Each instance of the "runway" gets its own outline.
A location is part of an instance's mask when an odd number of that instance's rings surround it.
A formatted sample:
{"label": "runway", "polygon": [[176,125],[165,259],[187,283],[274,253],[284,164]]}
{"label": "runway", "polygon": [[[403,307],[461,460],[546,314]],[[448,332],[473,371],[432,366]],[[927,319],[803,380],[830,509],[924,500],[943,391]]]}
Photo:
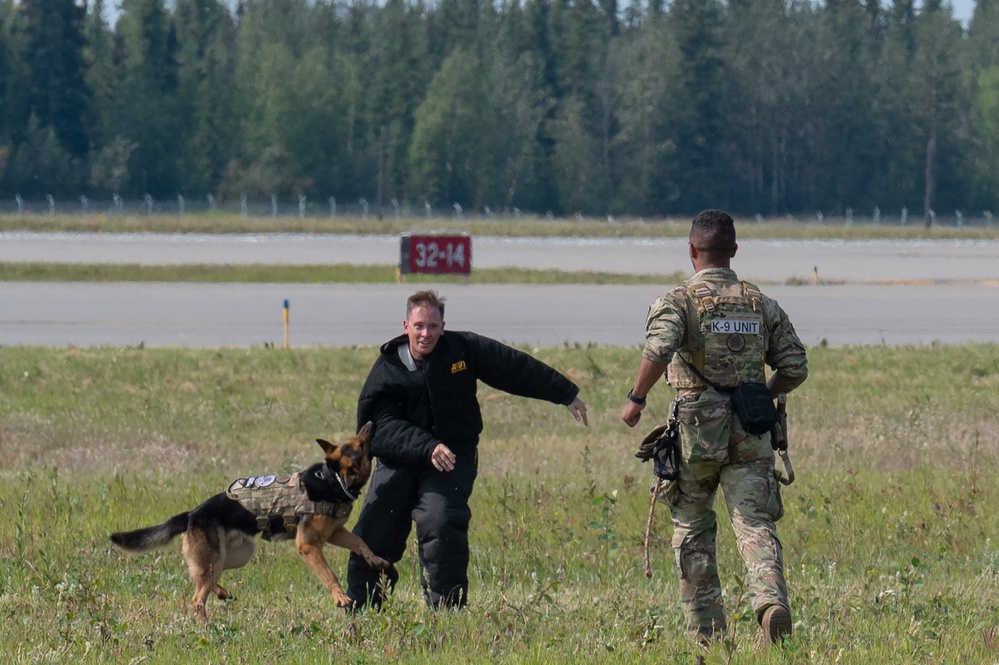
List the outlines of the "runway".
{"label": "runway", "polygon": [[[377,235],[238,234],[227,235],[177,234],[21,233],[0,233],[0,262],[126,263],[156,264],[395,265],[399,259],[399,236]],[[999,280],[999,242],[963,240],[891,241],[791,240],[751,240],[743,240],[733,265],[744,279],[783,284],[789,280],[810,280],[816,268],[822,280],[841,281]],[[656,275],[690,271],[684,238],[524,238],[472,237],[472,269],[514,267]]]}
{"label": "runway", "polygon": [[[417,287],[409,284],[378,285],[71,283],[0,283],[0,344],[56,346],[125,345],[223,347],[283,343],[282,303],[289,299],[291,346],[380,344],[401,332],[405,297]],[[999,342],[999,244],[955,241],[871,242],[867,243],[750,241],[743,243],[733,265],[744,278],[763,281],[765,292],[779,300],[807,345],[926,345],[934,343]],[[641,345],[647,308],[659,293],[673,286],[656,275],[689,270],[683,240],[515,240],[473,238],[473,267],[516,266],[649,273],[647,286],[442,285],[439,290],[448,297],[447,324],[450,329],[470,329],[515,344],[546,346],[566,344]],[[97,234],[0,234],[0,260],[153,263],[370,263],[391,265],[398,257],[397,237],[281,236],[255,241],[249,237],[103,236]],[[842,282],[812,287],[807,278],[816,266],[824,279]]]}

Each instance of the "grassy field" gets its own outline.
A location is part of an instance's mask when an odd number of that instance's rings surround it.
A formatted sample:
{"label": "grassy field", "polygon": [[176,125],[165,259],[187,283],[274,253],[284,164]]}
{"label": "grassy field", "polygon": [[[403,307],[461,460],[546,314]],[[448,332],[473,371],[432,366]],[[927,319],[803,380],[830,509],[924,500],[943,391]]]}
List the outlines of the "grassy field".
{"label": "grassy field", "polygon": [[[632,218],[551,218],[540,216],[481,218],[436,217],[386,218],[341,216],[335,218],[315,217],[244,217],[234,214],[216,212],[180,215],[0,215],[0,231],[147,233],[284,233],[394,234],[446,230],[491,236],[617,237],[688,237],[690,220],[689,216],[648,219]],[[938,225],[926,230],[920,220],[914,219],[902,227],[897,222],[880,224],[863,223],[849,224],[842,218],[829,217],[820,222],[813,218],[779,218],[759,220],[751,218],[736,218],[740,238],[825,238],[855,240],[878,238],[901,239],[935,239],[954,238],[999,240],[999,225],[985,225],[981,221],[963,226]]]}
{"label": "grassy field", "polygon": [[[643,574],[642,543],[652,469],[631,457],[641,435],[664,415],[669,390],[658,386],[637,432],[624,427],[617,416],[639,360],[638,348],[541,348],[536,354],[580,383],[591,412],[591,428],[581,429],[563,408],[482,390],[486,434],[480,450],[480,478],[473,496],[471,606],[463,613],[433,613],[423,607],[412,549],[401,562],[401,585],[382,612],[349,618],[336,608],[290,545],[262,543],[250,565],[223,578],[238,599],[228,604],[211,599],[207,626],[190,618],[190,586],[177,542],[156,554],[130,558],[109,547],[108,532],[156,523],[201,501],[240,475],[298,469],[320,458],[315,437],[340,438],[352,432],[357,393],[376,352],[373,347],[281,351],[264,349],[0,348],[0,538],[0,648],[4,662],[239,663],[271,662],[554,663],[602,662],[737,663],[997,663],[999,614],[999,486],[999,345],[945,347],[811,349],[812,378],[789,401],[792,453],[799,480],[785,491],[786,516],[781,523],[796,630],[784,652],[757,649],[749,604],[739,596],[741,566],[722,510],[719,555],[734,635],[705,654],[683,636],[666,511],[656,510],[650,581]],[[333,570],[345,574],[346,552],[327,549]]]}

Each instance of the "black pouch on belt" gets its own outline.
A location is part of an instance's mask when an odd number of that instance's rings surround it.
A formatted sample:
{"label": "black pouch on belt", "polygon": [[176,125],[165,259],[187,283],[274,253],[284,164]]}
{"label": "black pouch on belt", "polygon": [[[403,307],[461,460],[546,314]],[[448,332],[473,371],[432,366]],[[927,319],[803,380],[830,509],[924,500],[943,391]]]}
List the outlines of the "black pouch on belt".
{"label": "black pouch on belt", "polygon": [[767,386],[762,383],[749,382],[740,384],[731,394],[731,400],[733,411],[738,418],[744,430],[749,434],[759,436],[769,431],[778,420],[778,415],[773,399]]}

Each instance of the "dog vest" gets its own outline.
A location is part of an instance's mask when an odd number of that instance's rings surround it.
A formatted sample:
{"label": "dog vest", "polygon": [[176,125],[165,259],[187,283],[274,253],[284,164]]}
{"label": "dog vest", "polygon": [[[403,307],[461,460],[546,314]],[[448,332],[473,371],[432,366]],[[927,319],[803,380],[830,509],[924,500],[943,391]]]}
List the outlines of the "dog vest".
{"label": "dog vest", "polygon": [[[694,367],[715,384],[733,388],[743,382],[761,382],[765,374],[764,363],[766,348],[761,291],[749,282],[736,282],[721,290],[714,285],[703,282],[687,284],[687,292],[697,311],[697,321],[689,321],[688,334],[689,345],[685,355]],[[678,388],[705,388],[704,381],[675,357],[669,369],[670,384]]]}
{"label": "dog vest", "polygon": [[237,502],[256,517],[257,525],[266,538],[271,535],[271,520],[275,517],[280,517],[287,535],[295,535],[299,515],[322,514],[337,517],[346,517],[352,510],[352,500],[338,501],[313,501],[309,499],[300,473],[284,474],[259,476],[238,479],[232,482],[227,490],[227,496]]}

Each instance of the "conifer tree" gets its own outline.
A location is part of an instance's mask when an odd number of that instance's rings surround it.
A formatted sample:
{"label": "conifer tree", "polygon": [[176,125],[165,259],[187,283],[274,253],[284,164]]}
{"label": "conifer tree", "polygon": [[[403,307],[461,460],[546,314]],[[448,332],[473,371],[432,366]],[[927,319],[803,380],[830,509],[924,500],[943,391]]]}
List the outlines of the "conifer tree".
{"label": "conifer tree", "polygon": [[61,148],[74,157],[80,158],[87,152],[88,142],[84,122],[85,111],[88,105],[89,92],[84,77],[84,45],[83,26],[85,11],[72,0],[25,0],[21,3],[22,27],[25,34],[22,57],[29,73],[29,97],[30,113],[36,118],[40,128],[51,127]]}
{"label": "conifer tree", "polygon": [[183,128],[178,112],[177,47],[175,31],[162,0],[122,0],[122,12],[116,27],[121,50],[119,70],[120,84],[120,105],[115,122],[121,136],[136,145],[130,159],[128,190],[129,194],[141,196],[147,193],[157,197],[176,196],[181,186],[181,159]]}

